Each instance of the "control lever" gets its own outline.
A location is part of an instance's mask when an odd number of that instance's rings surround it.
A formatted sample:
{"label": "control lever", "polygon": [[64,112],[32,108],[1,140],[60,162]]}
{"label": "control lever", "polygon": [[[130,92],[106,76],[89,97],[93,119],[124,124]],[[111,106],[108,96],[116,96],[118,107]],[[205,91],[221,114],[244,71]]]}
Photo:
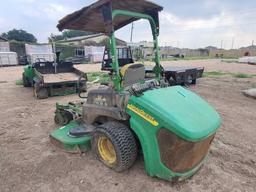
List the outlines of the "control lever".
{"label": "control lever", "polygon": [[82,76],[80,77],[79,78],[77,82],[78,96],[81,98],[87,98],[87,94],[86,96],[82,96],[82,93],[87,92],[87,83],[86,85],[87,80],[87,76],[83,77]]}

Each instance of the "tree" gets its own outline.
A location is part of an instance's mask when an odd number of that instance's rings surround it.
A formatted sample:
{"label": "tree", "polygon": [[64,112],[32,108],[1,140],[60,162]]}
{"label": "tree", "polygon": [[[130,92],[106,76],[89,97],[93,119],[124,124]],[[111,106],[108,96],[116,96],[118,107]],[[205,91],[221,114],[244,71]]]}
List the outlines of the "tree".
{"label": "tree", "polygon": [[29,33],[24,30],[20,29],[21,30],[14,29],[7,32],[8,33],[3,33],[2,36],[9,40],[14,40],[22,42],[36,43],[37,41],[37,40],[33,34]]}

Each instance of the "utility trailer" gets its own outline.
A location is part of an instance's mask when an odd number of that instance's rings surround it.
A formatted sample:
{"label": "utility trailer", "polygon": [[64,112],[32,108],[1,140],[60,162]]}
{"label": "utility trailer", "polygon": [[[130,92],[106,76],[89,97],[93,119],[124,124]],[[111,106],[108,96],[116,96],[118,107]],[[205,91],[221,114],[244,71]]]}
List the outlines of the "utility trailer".
{"label": "utility trailer", "polygon": [[[187,85],[196,84],[196,79],[201,78],[204,71],[204,67],[193,68],[195,67],[164,67],[163,65],[163,74],[166,80],[171,86],[176,85],[183,85],[181,86]],[[125,65],[134,63],[133,57],[132,56],[132,52],[130,47],[117,47],[117,53],[118,61],[121,68]],[[111,65],[112,61],[112,60],[109,48],[105,48],[101,69],[105,71],[112,71]],[[145,66],[145,72],[146,78],[152,78],[152,75],[154,75],[153,66]]]}
{"label": "utility trailer", "polygon": [[86,91],[86,84],[87,78],[86,73],[79,70],[73,66],[73,63],[69,62],[60,61],[55,64],[55,62],[46,61],[42,59],[38,59],[38,61],[30,65],[25,66],[24,71],[22,75],[23,83],[24,87],[34,87],[34,94],[36,98],[40,99],[44,99],[50,96],[59,96],[71,94],[78,93],[78,82],[80,83],[79,87],[82,86],[84,91]]}
{"label": "utility trailer", "polygon": [[[197,79],[202,77],[204,70],[204,68],[202,67],[195,68],[191,67],[163,67],[164,69],[164,74],[165,78],[169,83],[171,86],[174,85],[180,85],[184,86],[185,85],[189,85],[196,84]],[[147,66],[145,69],[146,76],[152,74],[154,74],[153,67]]]}

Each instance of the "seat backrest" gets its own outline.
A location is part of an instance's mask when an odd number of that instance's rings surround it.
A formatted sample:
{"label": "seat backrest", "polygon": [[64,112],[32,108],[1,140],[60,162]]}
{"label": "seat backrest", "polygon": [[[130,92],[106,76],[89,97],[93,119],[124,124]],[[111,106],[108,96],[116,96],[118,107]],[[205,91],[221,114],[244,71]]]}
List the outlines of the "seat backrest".
{"label": "seat backrest", "polygon": [[[54,62],[45,61],[41,61],[40,59],[40,61],[33,64],[33,67],[38,71],[43,74],[54,74],[55,72]],[[73,72],[73,63],[71,62],[67,62],[61,61],[57,63],[57,69],[56,67],[57,73]]]}
{"label": "seat backrest", "polygon": [[73,70],[73,63],[71,62],[60,61],[59,63],[58,61],[57,68],[57,72],[59,73],[72,72]]}
{"label": "seat backrest", "polygon": [[122,76],[122,83],[124,87],[130,86],[131,85],[135,83],[137,83],[145,79],[145,66],[143,64],[137,63],[131,63],[133,64],[128,64],[122,67],[120,71],[120,72]]}
{"label": "seat backrest", "polygon": [[40,61],[35,63],[34,62],[33,66],[37,71],[43,74],[50,74],[54,73],[54,62],[45,61],[43,62]]}

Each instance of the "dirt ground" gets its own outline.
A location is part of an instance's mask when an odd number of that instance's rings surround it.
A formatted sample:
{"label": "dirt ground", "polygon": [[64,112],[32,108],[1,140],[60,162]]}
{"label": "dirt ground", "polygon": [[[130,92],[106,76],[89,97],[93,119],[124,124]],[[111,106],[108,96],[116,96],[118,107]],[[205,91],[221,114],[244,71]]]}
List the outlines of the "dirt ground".
{"label": "dirt ground", "polygon": [[[32,89],[16,85],[14,81],[21,78],[22,67],[10,67],[8,68],[0,68],[0,181],[0,192],[27,192],[70,191],[74,192],[83,191],[155,191],[159,192],[174,191],[190,192],[209,191],[246,191],[255,192],[256,190],[256,100],[242,96],[241,91],[255,85],[256,78],[240,79],[227,76],[206,78],[199,79],[197,86],[189,87],[209,102],[221,115],[223,122],[212,145],[208,160],[199,172],[187,181],[176,184],[147,176],[144,170],[143,160],[141,156],[132,168],[122,173],[117,173],[107,168],[94,158],[91,152],[81,155],[68,154],[58,149],[49,142],[49,133],[57,127],[53,121],[55,102],[64,102],[80,99],[75,95],[49,98],[45,100],[34,100]],[[221,63],[215,60],[206,60],[204,61],[188,61],[163,63],[165,65],[200,66],[205,65],[206,71],[219,70],[256,74],[256,66],[240,64]],[[87,71],[94,71],[100,69],[99,65],[81,65],[77,67]]]}

